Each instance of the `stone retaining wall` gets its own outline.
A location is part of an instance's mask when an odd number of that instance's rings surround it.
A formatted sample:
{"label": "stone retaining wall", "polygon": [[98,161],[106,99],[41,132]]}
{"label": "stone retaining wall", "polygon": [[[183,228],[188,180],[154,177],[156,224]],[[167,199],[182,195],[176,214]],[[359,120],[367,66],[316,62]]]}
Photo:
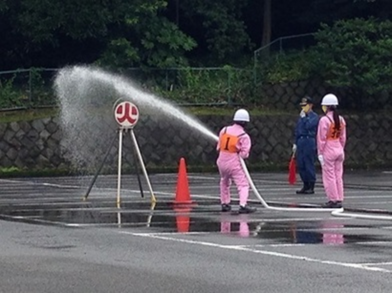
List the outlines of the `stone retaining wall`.
{"label": "stone retaining wall", "polygon": [[[64,145],[62,133],[57,116],[28,122],[16,122],[0,124],[0,166],[33,169],[64,169],[71,168],[73,163]],[[188,166],[214,166],[217,155],[214,141],[196,131],[191,130],[168,119],[162,121],[148,117],[141,120],[134,130],[147,167],[171,168],[177,166],[179,159],[185,156]],[[346,150],[346,164],[362,166],[369,165],[380,166],[392,166],[392,118],[388,116],[370,114],[363,116],[346,116],[348,139]],[[253,142],[252,152],[249,161],[250,166],[287,165],[290,156],[293,132],[297,117],[296,115],[276,115],[272,116],[252,116],[252,122],[249,126],[248,130]],[[231,117],[217,116],[200,116],[198,117],[213,133],[218,133],[221,127],[231,122]],[[131,137],[124,136],[124,164],[132,164],[134,158]],[[103,155],[109,147],[100,147],[98,143],[96,151],[98,158],[94,162],[86,160],[85,164],[94,169],[101,164]],[[105,165],[115,169],[117,165],[117,153],[118,143],[114,143]],[[107,129],[106,132],[116,139],[116,129]],[[102,135],[102,139],[108,140],[107,136]]]}

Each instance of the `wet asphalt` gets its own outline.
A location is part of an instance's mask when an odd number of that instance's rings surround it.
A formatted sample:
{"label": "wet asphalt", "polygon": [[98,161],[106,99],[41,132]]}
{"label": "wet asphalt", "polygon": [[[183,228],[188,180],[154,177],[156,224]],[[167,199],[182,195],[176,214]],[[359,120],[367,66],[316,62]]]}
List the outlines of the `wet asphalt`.
{"label": "wet asphalt", "polygon": [[[236,215],[220,212],[219,197],[219,177],[215,174],[188,174],[192,205],[175,205],[177,174],[154,174],[149,176],[157,202],[153,206],[147,184],[142,177],[142,194],[136,176],[122,175],[120,207],[116,204],[117,188],[117,175],[99,175],[86,200],[83,200],[94,177],[0,178],[0,262],[3,266],[0,270],[0,292],[116,292],[120,290],[130,292],[328,292],[390,292],[392,287],[392,220],[387,219],[392,213],[392,172],[385,170],[368,172],[346,172],[345,177],[345,213],[355,213],[358,217],[333,216],[331,212],[293,211],[275,211],[264,208],[251,191],[250,204],[258,209],[254,214]],[[327,201],[320,182],[316,186],[316,193],[312,195],[298,195],[294,192],[301,187],[288,185],[286,173],[253,173],[252,177],[259,192],[271,206],[293,207],[304,206],[316,207]],[[237,196],[233,186],[232,192],[233,208],[237,208]]]}

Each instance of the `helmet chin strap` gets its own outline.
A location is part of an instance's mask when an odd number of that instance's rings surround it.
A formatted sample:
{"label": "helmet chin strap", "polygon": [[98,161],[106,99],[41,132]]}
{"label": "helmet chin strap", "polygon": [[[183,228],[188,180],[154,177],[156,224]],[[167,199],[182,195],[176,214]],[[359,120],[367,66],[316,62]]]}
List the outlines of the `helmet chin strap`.
{"label": "helmet chin strap", "polygon": [[242,121],[234,121],[234,123],[239,125],[243,127],[245,127],[247,123],[248,122]]}

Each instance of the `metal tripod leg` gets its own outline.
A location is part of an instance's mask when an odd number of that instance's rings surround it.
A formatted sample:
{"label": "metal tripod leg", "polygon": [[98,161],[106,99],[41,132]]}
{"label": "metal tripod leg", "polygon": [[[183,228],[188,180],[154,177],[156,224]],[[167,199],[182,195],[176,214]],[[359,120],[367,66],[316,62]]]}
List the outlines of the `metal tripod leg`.
{"label": "metal tripod leg", "polygon": [[135,170],[137,177],[138,182],[140,191],[141,193],[141,197],[144,198],[144,194],[142,185],[140,176],[139,171],[139,169],[137,165],[137,158],[136,149],[134,149],[133,154],[133,158]]}
{"label": "metal tripod leg", "polygon": [[133,129],[130,129],[130,134],[132,138],[137,155],[139,159],[140,164],[143,172],[149,189],[151,194],[151,202],[156,202],[156,199],[153,192],[152,188],[143,160],[135,135]]}
{"label": "metal tripod leg", "polygon": [[[133,153],[133,161],[135,172],[137,176],[138,183],[140,192],[141,192],[141,197],[144,198],[144,194],[143,189],[139,172],[139,169],[137,163],[138,158],[137,157],[136,148],[135,146]],[[130,134],[131,138],[132,140],[132,136]]]}
{"label": "metal tripod leg", "polygon": [[93,179],[83,199],[83,200],[87,200],[87,199],[92,188],[96,181],[98,176],[102,169],[110,153],[111,148],[112,148],[114,143],[116,139],[116,134],[113,138],[109,147],[99,168],[95,174]]}
{"label": "metal tripod leg", "polygon": [[122,147],[123,133],[124,129],[120,129],[119,132],[119,139],[118,158],[118,167],[117,186],[117,207],[120,208],[120,204],[121,200],[120,196],[121,186],[121,179],[122,161]]}

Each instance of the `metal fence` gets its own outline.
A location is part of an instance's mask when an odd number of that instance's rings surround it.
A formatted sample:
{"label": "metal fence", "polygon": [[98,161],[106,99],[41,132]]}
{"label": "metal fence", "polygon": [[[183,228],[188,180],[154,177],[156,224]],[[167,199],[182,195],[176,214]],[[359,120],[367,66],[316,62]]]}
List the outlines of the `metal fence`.
{"label": "metal fence", "polygon": [[[230,66],[218,67],[204,67],[196,68],[192,67],[159,69],[155,68],[131,68],[116,72],[130,78],[143,89],[163,97],[183,106],[212,105],[233,105],[254,103],[257,96],[256,87],[261,81],[260,66],[270,58],[289,51],[307,48],[315,43],[313,33],[278,38],[269,44],[254,51],[254,60],[253,69],[234,68]],[[56,98],[53,89],[53,83],[58,69],[48,68],[32,68],[7,71],[0,71],[0,110],[19,109],[56,106]]]}
{"label": "metal fence", "polygon": [[52,84],[54,76],[58,69],[36,69],[20,69],[0,72],[0,109],[11,109],[26,108],[47,106],[51,106],[55,105],[54,96],[52,90]]}
{"label": "metal fence", "polygon": [[[113,73],[122,75],[130,79],[143,89],[147,91],[161,96],[181,105],[227,105],[241,103],[245,97],[245,93],[242,93],[243,85],[251,79],[252,74],[251,70],[228,67],[200,68],[168,68],[162,69],[150,68],[146,69],[138,68],[131,68]],[[0,110],[45,107],[52,107],[56,105],[56,98],[53,89],[53,83],[58,69],[42,68],[32,68],[0,72]]]}
{"label": "metal fence", "polygon": [[[366,95],[362,97],[355,94],[348,88],[334,88],[322,83],[318,80],[304,80],[274,84],[263,83],[263,67],[268,66],[268,62],[294,50],[304,50],[315,44],[314,33],[279,38],[269,44],[254,51],[254,63],[251,69],[235,68],[230,66],[218,67],[190,67],[157,69],[159,68],[130,68],[112,73],[127,77],[147,92],[155,94],[182,106],[253,105],[258,107],[275,108],[285,110],[297,104],[296,100],[306,94],[312,94],[317,98],[327,91],[333,91],[343,98],[342,105],[345,109],[360,110],[377,109],[381,107],[392,107],[392,92],[384,92],[374,96]],[[53,83],[58,69],[48,68],[32,68],[0,72],[0,111],[22,109],[57,106],[57,102],[53,87]]]}
{"label": "metal fence", "polygon": [[253,56],[254,62],[253,60],[254,83],[256,84],[260,82],[261,80],[259,73],[260,66],[261,66],[270,60],[272,56],[278,56],[284,54],[293,50],[303,50],[308,48],[316,44],[314,33],[306,33],[308,34],[303,34],[281,37],[262,47],[254,51]]}

